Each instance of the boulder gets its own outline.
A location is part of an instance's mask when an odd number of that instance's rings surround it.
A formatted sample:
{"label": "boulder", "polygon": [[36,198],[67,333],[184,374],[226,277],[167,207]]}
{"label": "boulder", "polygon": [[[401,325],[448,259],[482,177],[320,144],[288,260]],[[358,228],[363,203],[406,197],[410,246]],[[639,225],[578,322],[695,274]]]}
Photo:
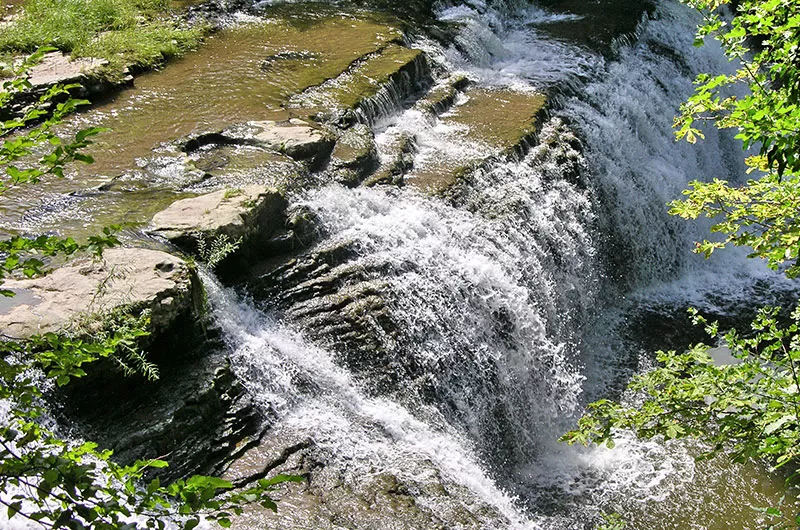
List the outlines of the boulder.
{"label": "boulder", "polygon": [[91,315],[104,314],[121,309],[136,312],[150,308],[152,330],[155,335],[165,332],[178,317],[189,312],[200,285],[193,271],[183,260],[161,251],[135,248],[106,249],[101,260],[85,258],[72,261],[41,278],[5,281],[3,287],[14,292],[16,296],[0,300],[0,327],[5,335],[17,338],[24,338],[43,333],[74,329],[85,324]]}
{"label": "boulder", "polygon": [[88,77],[96,73],[102,67],[108,64],[108,60],[92,58],[81,58],[73,59],[61,52],[56,51],[45,54],[41,62],[30,69],[28,80],[34,90],[47,88],[56,84],[66,84],[83,81]]}
{"label": "boulder", "polygon": [[231,257],[250,259],[270,253],[270,239],[285,231],[287,201],[278,189],[257,185],[252,185],[241,189],[223,190],[177,201],[154,216],[150,232],[163,237],[189,252],[200,253],[200,258],[210,262],[209,256],[203,254],[214,249],[214,245],[229,243],[237,247]]}

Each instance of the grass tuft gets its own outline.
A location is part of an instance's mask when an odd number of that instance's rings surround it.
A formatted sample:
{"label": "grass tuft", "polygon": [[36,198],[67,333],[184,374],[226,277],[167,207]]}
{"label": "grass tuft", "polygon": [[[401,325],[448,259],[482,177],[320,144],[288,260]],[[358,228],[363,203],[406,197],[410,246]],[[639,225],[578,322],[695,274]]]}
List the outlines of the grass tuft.
{"label": "grass tuft", "polygon": [[152,67],[171,57],[181,55],[197,46],[206,32],[206,27],[185,27],[173,13],[169,0],[27,0],[17,18],[0,32],[0,53],[29,53],[41,46],[53,46],[76,57],[94,57],[109,60],[109,74],[119,74],[125,66],[132,65],[144,68]]}

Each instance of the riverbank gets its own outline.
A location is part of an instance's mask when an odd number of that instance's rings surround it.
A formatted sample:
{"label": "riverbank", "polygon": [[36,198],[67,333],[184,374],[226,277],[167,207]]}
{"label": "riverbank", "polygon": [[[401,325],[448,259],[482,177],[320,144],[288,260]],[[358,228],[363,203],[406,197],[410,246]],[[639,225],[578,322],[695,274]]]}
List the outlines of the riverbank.
{"label": "riverbank", "polygon": [[32,52],[41,47],[53,47],[75,59],[93,59],[97,65],[87,74],[113,84],[120,84],[131,70],[139,71],[152,69],[175,57],[181,56],[197,47],[213,27],[204,17],[189,17],[185,1],[179,5],[168,0],[115,0],[64,2],[52,0],[28,0],[2,12],[5,16],[0,34],[0,58],[7,62],[15,57]]}

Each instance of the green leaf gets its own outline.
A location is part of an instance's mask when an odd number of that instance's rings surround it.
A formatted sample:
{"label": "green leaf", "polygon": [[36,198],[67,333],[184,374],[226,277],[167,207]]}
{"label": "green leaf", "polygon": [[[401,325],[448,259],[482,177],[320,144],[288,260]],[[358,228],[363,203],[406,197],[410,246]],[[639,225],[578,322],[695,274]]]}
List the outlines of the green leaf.
{"label": "green leaf", "polygon": [[7,513],[8,520],[12,518],[19,513],[22,509],[22,502],[18,501],[10,503],[8,506]]}

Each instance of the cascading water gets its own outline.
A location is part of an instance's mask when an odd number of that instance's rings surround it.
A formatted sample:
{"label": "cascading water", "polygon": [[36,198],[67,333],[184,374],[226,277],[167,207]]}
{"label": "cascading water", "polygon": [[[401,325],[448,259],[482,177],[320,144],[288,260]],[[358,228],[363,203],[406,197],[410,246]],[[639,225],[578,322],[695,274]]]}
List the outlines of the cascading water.
{"label": "cascading water", "polygon": [[[748,505],[769,506],[781,493],[759,467],[693,462],[691,445],[639,441],[622,436],[615,450],[566,447],[555,440],[574,423],[586,402],[618,390],[628,376],[651,361],[651,354],[627,331],[643,315],[665,307],[673,311],[693,304],[720,314],[759,298],[766,280],[773,291],[792,288],[735,251],[707,263],[690,254],[692,240],[702,238],[704,227],[668,217],[665,206],[696,176],[741,176],[740,154],[730,138],[710,131],[701,149],[674,143],[670,125],[679,104],[691,93],[693,73],[728,68],[718,49],[692,49],[694,20],[683,6],[663,0],[634,43],[619,40],[615,60],[547,35],[550,25],[577,19],[514,0],[489,6],[479,1],[440,10],[440,17],[463,27],[450,50],[427,41],[418,43],[437,64],[433,72],[465,71],[476,85],[555,94],[559,105],[541,127],[538,144],[516,161],[493,159],[459,182],[447,200],[406,188],[344,188],[333,184],[295,197],[293,207],[312,214],[323,238],[294,263],[273,274],[269,303],[259,305],[205,278],[213,313],[229,348],[233,369],[270,419],[276,437],[308,436],[340,462],[350,482],[386,472],[413,485],[415,501],[454,527],[454,505],[477,498],[490,507],[464,506],[486,528],[590,528],[601,510],[622,512],[635,529],[757,527]],[[400,111],[403,93],[382,92],[355,117],[377,129],[379,150],[403,136],[415,138],[414,167],[479,155],[487,146],[468,137],[453,142],[452,126],[414,109]],[[284,515],[302,520],[304,506],[295,506]],[[449,502],[431,484],[447,484]],[[732,488],[717,486],[724,476]]]}
{"label": "cascading water", "polygon": [[[266,406],[277,412],[280,428],[315,431],[315,440],[349,460],[402,475],[422,473],[419,462],[430,461],[448,480],[469,488],[505,516],[510,527],[585,528],[601,509],[622,510],[638,528],[675,528],[684,504],[697,504],[720,474],[758,477],[758,471],[707,466],[698,471],[689,446],[622,439],[616,450],[566,448],[554,440],[572,425],[584,402],[619,384],[639,360],[637,346],[617,335],[651,300],[677,307],[707,301],[710,293],[727,299],[749,298],[760,275],[774,283],[781,280],[745,262],[740,253],[726,253],[707,274],[689,251],[703,232],[667,215],[665,206],[696,175],[739,175],[736,148],[727,137],[710,132],[702,150],[674,144],[670,125],[679,103],[689,96],[693,72],[727,67],[713,46],[690,52],[694,21],[683,7],[663,1],[635,44],[618,47],[619,57],[609,62],[585,49],[550,40],[536,29],[560,18],[532,6],[508,5],[502,10],[461,6],[443,11],[443,19],[464,21],[465,29],[457,40],[458,50],[431,50],[448,69],[466,69],[477,82],[542,89],[558,85],[572,87],[559,114],[580,132],[586,159],[572,160],[578,171],[565,178],[563,152],[576,152],[563,122],[555,117],[542,128],[541,143],[519,162],[491,163],[470,177],[451,203],[409,190],[322,188],[297,199],[298,204],[314,212],[325,237],[314,251],[322,254],[345,248],[347,257],[332,266],[345,279],[336,296],[361,296],[368,290],[390,316],[395,331],[375,338],[377,355],[356,355],[334,348],[336,327],[310,341],[303,338],[304,325],[320,312],[313,297],[293,304],[283,313],[268,315],[221,292],[212,297],[233,348],[235,369]],[[378,143],[402,132],[415,135],[421,161],[428,145],[444,148],[438,127],[411,109],[382,124]],[[769,493],[743,497],[713,490],[716,503],[769,503]],[[688,510],[696,528],[714,528],[718,510]],[[695,289],[697,275],[703,275],[703,290]],[[746,513],[736,525],[747,528]],[[701,473],[700,488],[691,482]]]}

